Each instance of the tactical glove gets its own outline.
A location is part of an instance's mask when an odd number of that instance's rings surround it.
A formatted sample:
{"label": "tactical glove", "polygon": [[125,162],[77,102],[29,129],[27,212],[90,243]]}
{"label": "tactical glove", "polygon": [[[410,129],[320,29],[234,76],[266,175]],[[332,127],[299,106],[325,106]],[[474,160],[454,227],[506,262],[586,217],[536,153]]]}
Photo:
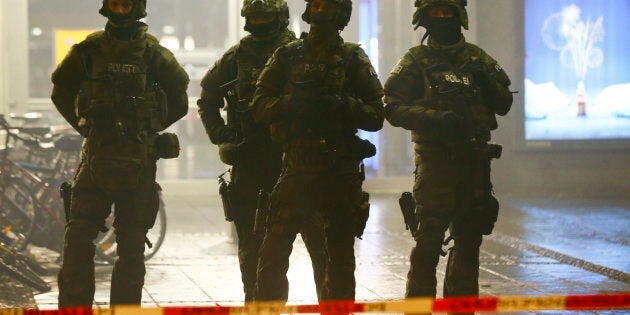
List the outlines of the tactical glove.
{"label": "tactical glove", "polygon": [[316,100],[317,105],[316,105],[319,110],[323,116],[329,116],[327,115],[333,116],[337,114],[341,114],[346,112],[348,108],[348,103],[349,103],[347,98],[339,94],[328,94],[322,96]]}
{"label": "tactical glove", "polygon": [[241,138],[237,131],[234,129],[230,127],[226,127],[222,129],[221,129],[219,133],[219,142],[222,143],[236,143],[240,142]]}
{"label": "tactical glove", "polygon": [[303,97],[293,94],[294,95],[286,95],[282,97],[281,101],[282,101],[280,109],[289,120],[302,119],[308,115],[311,111],[314,103],[308,100]]}
{"label": "tactical glove", "polygon": [[461,128],[462,128],[463,118],[455,112],[450,110],[444,111],[437,111],[434,117],[436,124],[438,135],[442,140],[447,141],[455,140],[462,135]]}
{"label": "tactical glove", "polygon": [[220,160],[224,163],[228,165],[235,165],[238,160],[240,154],[239,145],[237,144],[232,143],[228,142],[226,142],[219,145],[219,154]]}

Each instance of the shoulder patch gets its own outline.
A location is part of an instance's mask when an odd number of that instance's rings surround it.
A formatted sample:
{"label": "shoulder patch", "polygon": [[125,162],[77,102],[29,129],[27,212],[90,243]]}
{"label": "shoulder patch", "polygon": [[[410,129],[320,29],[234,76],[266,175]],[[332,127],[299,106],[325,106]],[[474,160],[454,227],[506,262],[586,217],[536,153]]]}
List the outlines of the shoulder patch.
{"label": "shoulder patch", "polygon": [[402,64],[402,60],[403,59],[399,60],[397,64],[395,65],[394,66],[390,72],[390,74],[398,75],[404,70],[404,66]]}
{"label": "shoulder patch", "polygon": [[378,75],[375,69],[373,68],[375,67],[370,66],[368,69],[368,77],[376,77]]}
{"label": "shoulder patch", "polygon": [[498,63],[494,65],[494,68],[497,73],[500,73],[504,71],[502,67],[501,67]]}

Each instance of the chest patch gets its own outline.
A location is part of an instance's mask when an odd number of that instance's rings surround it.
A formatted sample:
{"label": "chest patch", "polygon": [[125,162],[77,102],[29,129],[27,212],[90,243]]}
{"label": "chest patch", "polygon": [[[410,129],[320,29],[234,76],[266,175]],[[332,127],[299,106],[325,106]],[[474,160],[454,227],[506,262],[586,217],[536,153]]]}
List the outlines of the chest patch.
{"label": "chest patch", "polygon": [[309,74],[319,73],[323,73],[325,70],[326,66],[323,64],[310,64],[306,63],[305,65],[304,63],[304,73],[308,75]]}
{"label": "chest patch", "polygon": [[108,73],[112,73],[131,74],[135,74],[139,72],[139,70],[137,66],[132,64],[112,63],[107,63],[106,68]]}

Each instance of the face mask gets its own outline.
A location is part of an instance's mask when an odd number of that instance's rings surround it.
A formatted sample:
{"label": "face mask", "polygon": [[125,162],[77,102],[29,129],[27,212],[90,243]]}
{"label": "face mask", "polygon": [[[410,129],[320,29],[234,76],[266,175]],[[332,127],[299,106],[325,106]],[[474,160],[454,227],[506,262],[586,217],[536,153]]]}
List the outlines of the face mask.
{"label": "face mask", "polygon": [[135,17],[135,13],[133,11],[129,13],[122,15],[111,13],[109,15],[108,19],[110,23],[111,24],[116,27],[123,27],[131,25],[135,20],[134,15]]}
{"label": "face mask", "polygon": [[250,24],[248,25],[247,30],[254,36],[268,36],[277,33],[280,28],[280,23],[277,19],[273,21],[268,23],[258,24]]}
{"label": "face mask", "polygon": [[441,44],[448,45],[454,44],[460,40],[462,36],[460,23],[458,19],[454,17],[448,18],[440,18],[428,17],[427,26],[427,32],[430,34],[431,38]]}

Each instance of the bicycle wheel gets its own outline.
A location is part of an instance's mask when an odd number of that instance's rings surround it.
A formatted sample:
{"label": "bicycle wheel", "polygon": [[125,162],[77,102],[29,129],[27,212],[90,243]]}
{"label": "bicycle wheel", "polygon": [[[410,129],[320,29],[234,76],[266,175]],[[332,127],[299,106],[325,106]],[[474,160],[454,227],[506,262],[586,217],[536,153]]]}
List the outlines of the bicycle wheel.
{"label": "bicycle wheel", "polygon": [[13,178],[9,177],[4,179],[8,180],[0,186],[0,215],[0,219],[2,231],[6,233],[10,232],[13,234],[11,247],[18,251],[23,250],[29,242],[31,237],[36,219],[36,208],[33,196],[28,188],[17,178]]}
{"label": "bicycle wheel", "polygon": [[60,183],[56,181],[50,181],[48,187],[41,193],[36,201],[36,206],[37,214],[30,240],[31,244],[47,248],[61,253],[63,249],[65,225],[65,218],[63,201],[59,195],[59,189]]}
{"label": "bicycle wheel", "polygon": [[22,258],[12,252],[2,244],[0,244],[0,271],[25,284],[43,293],[51,290],[50,285],[34,272]]}
{"label": "bicycle wheel", "polygon": [[[104,233],[100,233],[95,243],[96,245],[96,260],[105,263],[110,264],[114,262],[116,257],[116,250],[117,246],[116,241],[116,237],[112,226],[114,219],[114,210],[106,221],[106,225],[109,230]],[[150,248],[146,245],[144,255],[146,261],[155,256],[157,252],[164,242],[166,231],[166,213],[163,201],[160,195],[160,204],[156,221],[152,229],[149,230],[146,236],[152,246]]]}

